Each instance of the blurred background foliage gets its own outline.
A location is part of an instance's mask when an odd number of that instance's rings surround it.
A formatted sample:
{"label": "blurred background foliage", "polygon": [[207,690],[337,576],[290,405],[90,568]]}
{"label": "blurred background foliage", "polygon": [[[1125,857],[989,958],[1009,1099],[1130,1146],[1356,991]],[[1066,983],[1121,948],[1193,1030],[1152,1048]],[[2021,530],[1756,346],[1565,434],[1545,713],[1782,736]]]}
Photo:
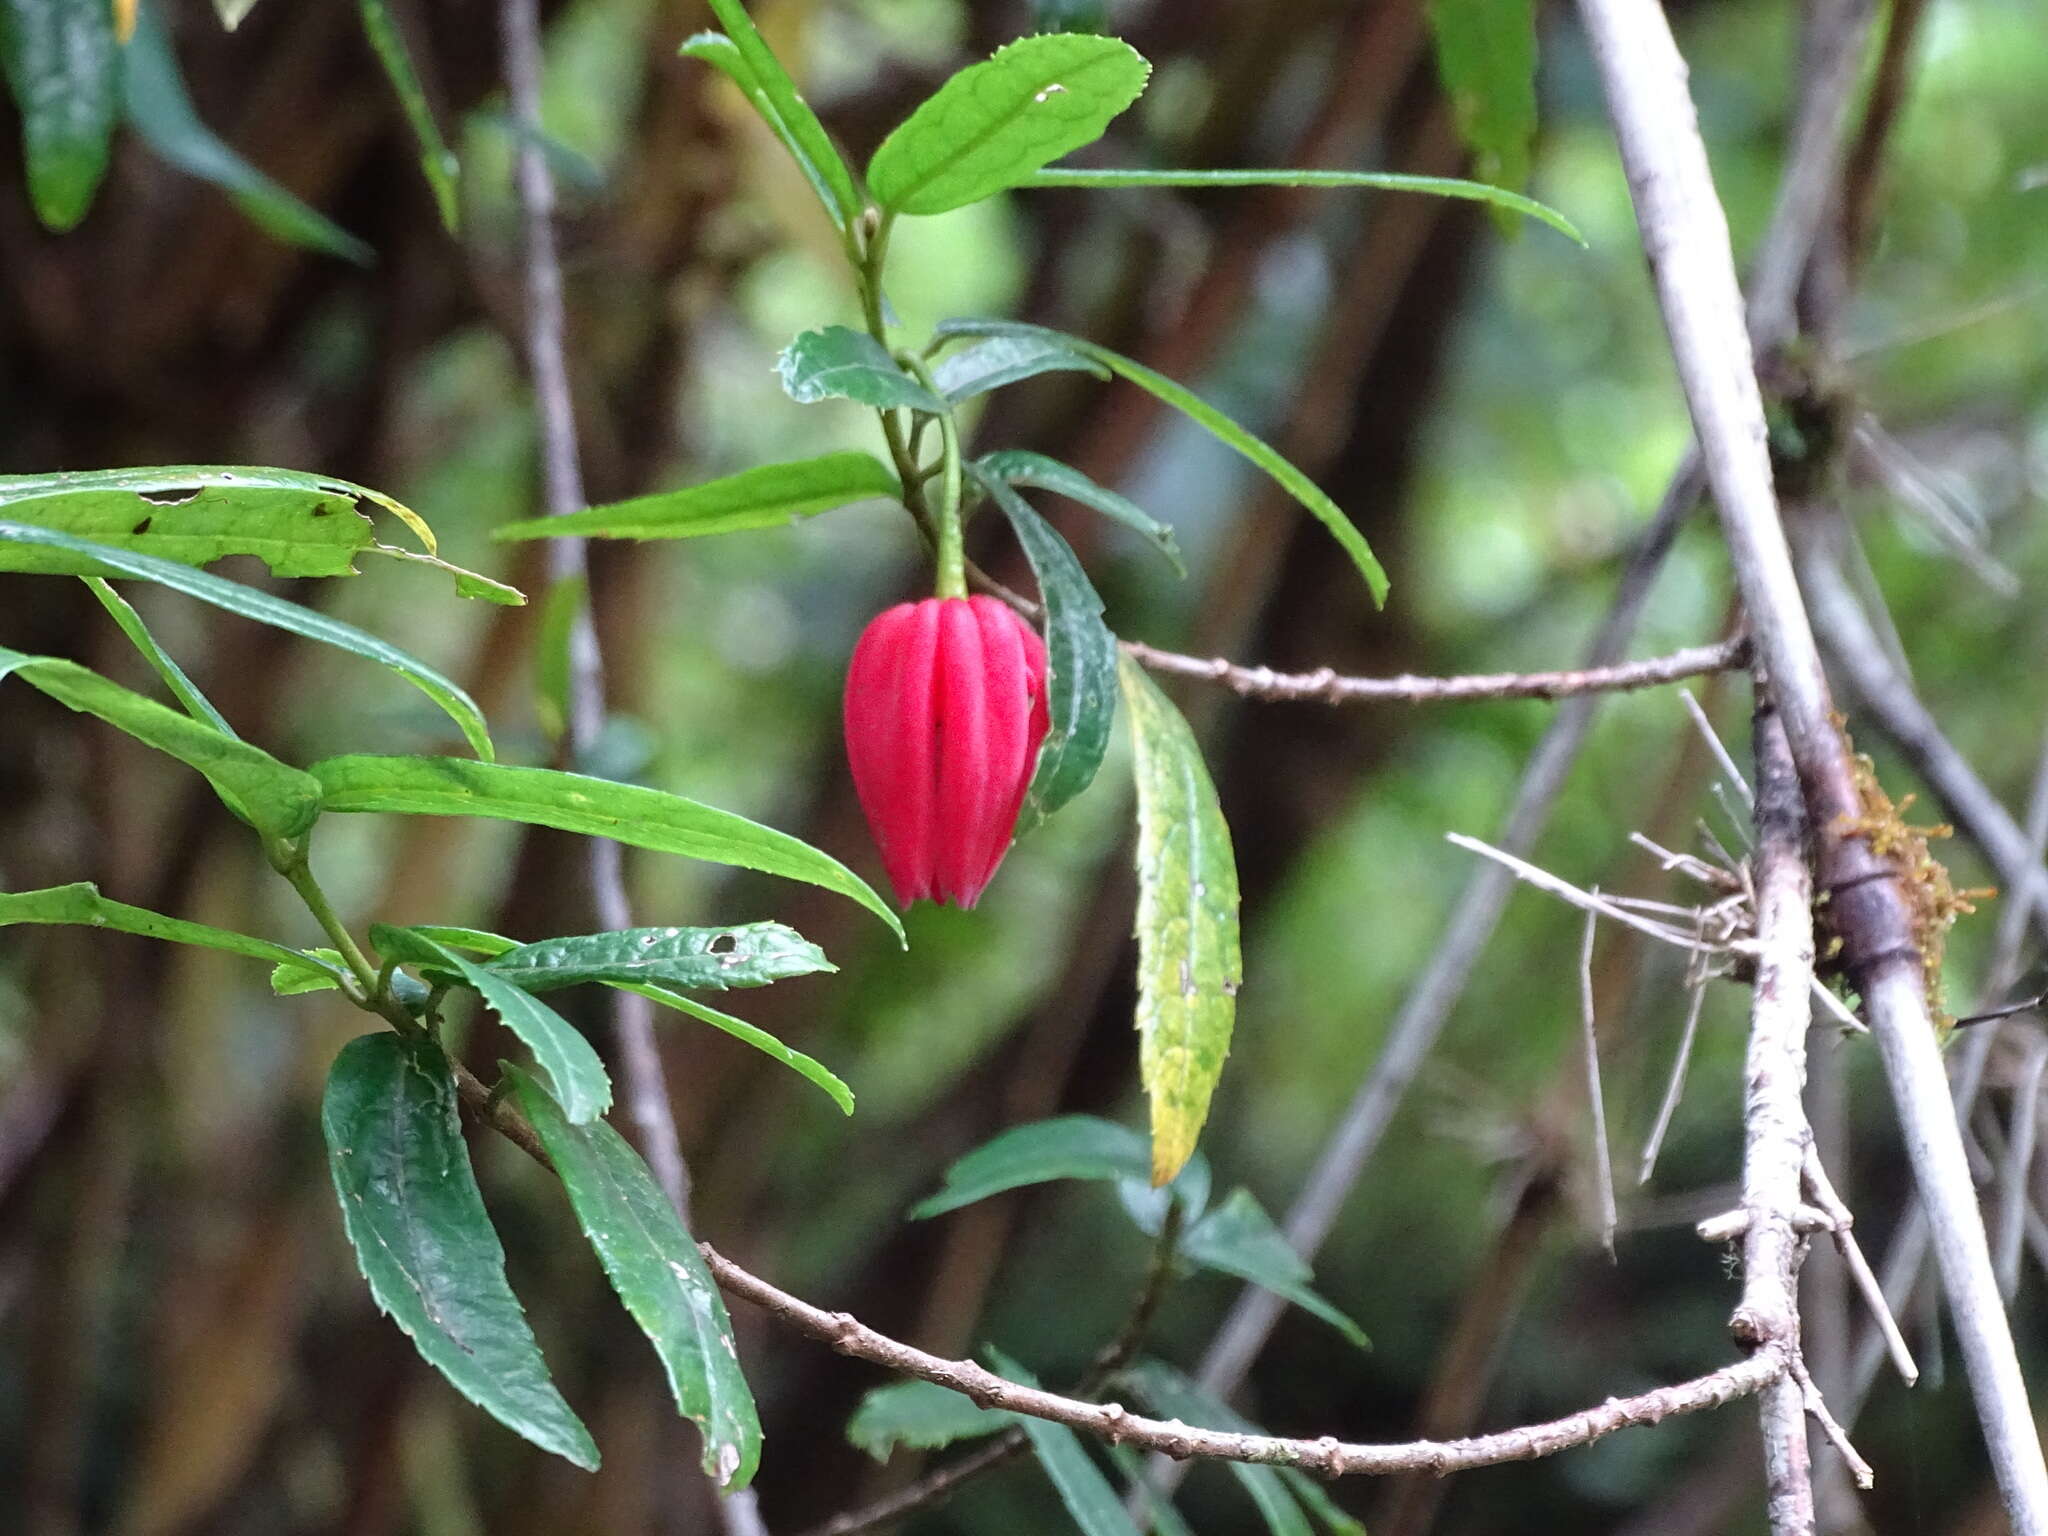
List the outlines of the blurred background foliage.
{"label": "blurred background foliage", "polygon": [[[902,227],[891,294],[904,319],[1014,313],[1089,334],[1181,376],[1305,463],[1374,540],[1395,581],[1381,615],[1328,541],[1221,449],[1129,390],[1062,373],[994,397],[976,440],[1061,453],[1172,522],[1193,570],[1182,585],[1121,531],[1070,523],[1121,634],[1282,667],[1438,672],[1572,666],[1688,433],[1588,58],[1568,17],[1546,13],[1533,190],[1580,225],[1591,249],[1436,200],[1327,193],[1028,193]],[[607,1452],[595,1478],[547,1461],[462,1404],[371,1310],[336,1223],[313,1124],[319,1074],[358,1022],[332,1001],[274,998],[241,962],[53,928],[0,943],[0,1529],[57,1533],[701,1531],[710,1519],[681,1427],[549,1184],[495,1145],[478,1156],[549,1360]],[[463,159],[464,237],[442,233],[404,125],[345,6],[262,5],[231,35],[194,3],[166,15],[202,117],[258,165],[376,249],[366,271],[270,242],[215,192],[122,145],[96,210],[73,235],[42,235],[0,156],[0,471],[161,462],[276,463],[350,476],[421,508],[453,557],[537,592],[538,559],[487,534],[534,509],[533,422],[514,344],[517,244],[493,10],[480,0],[394,6]],[[1116,1325],[1145,1251],[1101,1186],[1051,1186],[920,1225],[900,1218],[950,1159],[1004,1126],[1060,1111],[1134,1112],[1127,777],[1113,764],[1086,797],[1018,848],[979,911],[911,913],[911,950],[800,888],[647,857],[631,866],[645,922],[782,918],[823,944],[842,970],[751,995],[738,1011],[832,1065],[860,1097],[855,1118],[725,1038],[675,1024],[665,1038],[703,1234],[778,1282],[940,1351],[996,1343],[1050,1380],[1077,1372]],[[1593,1237],[1577,1059],[1577,917],[1523,892],[1318,1265],[1319,1285],[1374,1335],[1368,1356],[1293,1313],[1255,1370],[1245,1407],[1273,1430],[1402,1440],[1448,1369],[1484,1428],[1550,1415],[1720,1362],[1735,1284],[1689,1223],[1726,1205],[1737,1167],[1743,992],[1712,990],[1691,1086],[1655,1181],[1625,1188],[1615,1262]],[[2022,802],[2042,733],[2048,468],[2048,41],[2037,0],[1930,0],[1840,343],[1847,397],[1883,447],[1851,459],[1850,505],[1924,697],[2007,803]],[[827,224],[782,153],[710,73],[673,56],[700,16],[672,0],[576,0],[550,9],[547,123],[563,191],[574,366],[594,499],[609,499],[869,439],[862,412],[788,402],[770,364],[794,330],[854,316]],[[1217,771],[1244,872],[1247,974],[1234,1053],[1205,1144],[1221,1178],[1284,1210],[1431,948],[1471,863],[1442,833],[1493,834],[1549,704],[1327,710],[1181,691]],[[720,541],[598,550],[594,591],[619,705],[595,764],[796,830],[876,877],[837,745],[838,679],[858,627],[925,579],[911,528],[871,507]],[[1116,0],[1106,19],[1156,62],[1155,88],[1098,152],[1114,163],[1465,169],[1414,0]],[[299,942],[315,937],[216,805],[106,732],[20,689],[0,693],[0,886],[97,879],[110,895]],[[1736,1408],[1433,1489],[1342,1484],[1336,1498],[1385,1532],[1759,1530],[1752,1417]],[[367,819],[323,829],[323,865],[348,912],[542,935],[584,927],[571,851],[506,827]],[[243,731],[299,762],[337,750],[443,750],[445,723],[381,674],[148,591],[135,599]],[[948,70],[1034,23],[1028,6],[991,0],[779,0],[755,8],[830,126],[859,157]],[[1683,843],[1712,805],[1698,743],[1669,690],[1610,701],[1539,853],[1571,880],[1684,900],[1625,834]],[[1767,217],[1787,127],[1798,18],[1785,0],[1673,5],[1739,251]],[[1836,1519],[1886,1532],[1998,1530],[1963,1388],[1929,1312],[1913,1320],[1928,1378],[1913,1394],[1882,1381],[1856,1429],[1880,1490]],[[391,569],[299,592],[471,681],[512,761],[546,758],[532,663],[536,613],[457,604],[430,573]],[[779,1532],[903,1480],[846,1447],[841,1424],[873,1375],[735,1311],[769,1430],[762,1507]],[[1685,1009],[1676,960],[1606,935],[1595,970],[1617,1164],[1632,1170]],[[1846,1115],[1838,1175],[1874,1252],[1901,1210],[1905,1178],[1871,1051],[1817,1036],[1816,1087]],[[0,642],[139,675],[94,604],[71,583],[0,576]],[[1730,619],[1719,545],[1698,519],[1661,576],[1637,655],[1712,639]],[[1043,1484],[1013,1468],[915,1526],[985,1533],[1062,1528]],[[1212,1276],[1184,1283],[1161,1315],[1160,1352],[1191,1365],[1232,1294]],[[1202,1469],[1181,1502],[1203,1533],[1261,1528],[1234,1483]],[[1959,929],[1947,984],[1970,999],[1991,922]],[[2017,1302],[2023,1353],[2048,1381],[2038,1270]],[[1706,684],[1702,695],[1742,754],[1746,690]],[[981,526],[982,559],[1014,576],[1015,556]],[[1952,846],[1961,883],[1990,883],[1967,846]],[[1480,1360],[1445,1363],[1478,1317]],[[1868,737],[1895,795],[1911,776]]]}

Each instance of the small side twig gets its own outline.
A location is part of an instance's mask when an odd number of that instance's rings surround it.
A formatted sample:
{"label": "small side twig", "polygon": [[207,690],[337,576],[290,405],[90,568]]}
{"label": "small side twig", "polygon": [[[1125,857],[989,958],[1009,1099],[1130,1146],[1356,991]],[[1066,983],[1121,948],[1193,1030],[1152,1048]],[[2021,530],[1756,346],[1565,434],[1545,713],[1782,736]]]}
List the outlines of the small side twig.
{"label": "small side twig", "polygon": [[1611,1262],[1616,1257],[1615,1238],[1619,1220],[1605,1110],[1595,1009],[1592,966],[1597,926],[1597,913],[1587,911],[1580,954],[1581,1039],[1586,1091],[1589,1103],[1600,1241]]}
{"label": "small side twig", "polygon": [[1686,1016],[1665,1091],[1642,1151],[1639,1169],[1639,1183],[1647,1185],[1653,1176],[1656,1164],[1676,1111],[1682,1099],[1690,1062],[1695,1046],[1704,1001],[1706,976],[1688,976],[1687,988],[1688,1000]]}
{"label": "small side twig", "polygon": [[1551,700],[1588,694],[1642,689],[1747,666],[1749,651],[1747,640],[1740,637],[1710,645],[1692,647],[1660,657],[1573,670],[1432,677],[1409,675],[1377,678],[1340,675],[1328,667],[1297,675],[1242,665],[1223,658],[1198,658],[1127,641],[1122,649],[1153,671],[1221,684],[1244,698],[1283,702],[1317,701],[1333,705],[1373,702],[1418,704],[1463,701],[1529,699]]}
{"label": "small side twig", "polygon": [[1920,1373],[1883,1291],[1854,1235],[1852,1214],[1835,1189],[1820,1158],[1818,1147],[1808,1146],[1804,1172],[1808,1198],[1831,1219],[1831,1233],[1853,1283],[1867,1305],[1896,1370],[1907,1385],[1916,1384]]}

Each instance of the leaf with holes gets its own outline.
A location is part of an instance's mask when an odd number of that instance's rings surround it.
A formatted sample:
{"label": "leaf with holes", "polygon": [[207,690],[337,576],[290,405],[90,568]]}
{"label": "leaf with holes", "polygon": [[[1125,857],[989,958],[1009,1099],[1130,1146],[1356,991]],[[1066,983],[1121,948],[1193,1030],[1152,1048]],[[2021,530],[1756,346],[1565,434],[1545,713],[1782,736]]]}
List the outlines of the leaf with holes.
{"label": "leaf with holes", "polygon": [[1118,665],[1133,747],[1138,819],[1137,865],[1138,1009],[1141,1077],[1151,1105],[1152,1181],[1156,1186],[1173,1177],[1192,1154],[1231,1043],[1237,992],[1242,981],[1238,884],[1230,835],[1206,767],[1186,721],[1137,663],[1126,657]]}
{"label": "leaf with holes", "polygon": [[525,1439],[592,1471],[600,1459],[587,1431],[558,1393],[506,1277],[504,1252],[483,1204],[460,1125],[454,1076],[446,1058],[432,1039],[382,1032],[353,1039],[338,1055],[328,1078],[320,1112],[331,1172],[350,1242],[376,1302],[459,1392]]}
{"label": "leaf with holes", "polygon": [[1337,505],[1303,472],[1264,441],[1178,383],[1125,356],[1085,340],[1021,322],[955,319],[942,322],[936,329],[942,335],[985,336],[1046,336],[1103,363],[1117,374],[1176,409],[1268,474],[1325,526],[1361,571],[1376,604],[1384,603],[1388,585],[1386,575],[1361,534]]}
{"label": "leaf with holes", "polygon": [[935,415],[945,412],[946,404],[900,367],[885,348],[871,336],[844,326],[833,326],[801,333],[781,354],[776,365],[786,393],[798,403],[814,403],[830,398],[843,398],[878,409],[907,408]]}
{"label": "leaf with holes", "polygon": [[[504,541],[567,536],[644,539],[693,537],[778,526],[867,499],[900,499],[901,488],[894,475],[870,454],[850,450],[797,461],[761,466],[692,487],[653,494],[557,516],[511,523],[498,528],[493,536]],[[895,375],[911,383],[870,338],[862,337]]]}
{"label": "leaf with holes", "polygon": [[87,212],[108,165],[110,137],[117,113],[117,53],[113,12],[106,0],[0,0],[0,64],[20,114],[22,144],[30,198],[39,220],[49,230],[61,232],[75,227]]}
{"label": "leaf with holes", "polygon": [[651,1343],[666,1373],[679,1411],[703,1436],[702,1469],[729,1493],[746,1487],[755,1473],[761,1452],[761,1430],[752,1394],[739,1365],[731,1323],[703,1256],[636,1151],[603,1120],[576,1125],[538,1083],[508,1064],[505,1069],[518,1100],[553,1163],[583,1231],[623,1304]]}
{"label": "leaf with holes", "polygon": [[482,763],[446,757],[351,755],[326,759],[309,769],[322,785],[324,808],[335,811],[473,816],[547,826],[582,835],[601,836],[646,849],[750,869],[819,886],[857,901],[902,934],[900,920],[872,889],[838,861],[795,838],[736,815],[666,792],[558,770]]}
{"label": "leaf with holes", "polygon": [[690,990],[753,987],[796,976],[835,970],[819,948],[788,927],[771,921],[725,927],[640,928],[576,937],[563,937],[518,946],[490,960],[486,968],[531,992],[542,992],[587,982],[639,982]]}
{"label": "leaf with holes", "polygon": [[1151,517],[1129,499],[1101,485],[1077,469],[1049,457],[1028,450],[1012,449],[983,454],[971,466],[979,478],[993,477],[1011,485],[1038,488],[1066,497],[1142,534],[1184,578],[1186,570],[1172,529]]}
{"label": "leaf with holes", "polygon": [[265,836],[282,839],[296,838],[308,830],[320,813],[319,785],[309,775],[232,736],[126,688],[70,661],[24,654],[0,647],[0,681],[13,674],[70,709],[93,715],[147,745],[188,765],[206,777],[231,811]]}
{"label": "leaf with holes", "polygon": [[900,214],[932,215],[974,203],[1013,186],[1051,162],[1099,138],[1112,119],[1132,104],[1144,90],[1151,66],[1122,40],[1079,34],[1045,34],[1021,39],[951,77],[884,140],[870,163],[867,180],[876,199],[886,209]]}
{"label": "leaf with holes", "polygon": [[377,637],[325,615],[252,588],[169,561],[93,543],[68,534],[0,519],[0,549],[10,545],[42,546],[85,555],[121,575],[150,580],[226,610],[377,662],[422,690],[455,721],[475,752],[489,758],[493,748],[482,713],[467,693],[447,677]]}
{"label": "leaf with holes", "polygon": [[612,1086],[599,1057],[587,1039],[559,1013],[510,980],[479,965],[457,951],[406,927],[377,924],[370,929],[371,942],[384,962],[406,963],[437,971],[477,992],[487,1007],[532,1051],[558,1101],[573,1123],[582,1125],[602,1114],[612,1103]]}
{"label": "leaf with holes", "polygon": [[1047,700],[1049,726],[1027,794],[1020,830],[1055,812],[1092,784],[1106,751],[1116,703],[1117,643],[1102,620],[1103,604],[1070,545],[1002,479],[977,472],[977,476],[1009,520],[1034,570],[1045,611],[1045,640],[1048,662]]}

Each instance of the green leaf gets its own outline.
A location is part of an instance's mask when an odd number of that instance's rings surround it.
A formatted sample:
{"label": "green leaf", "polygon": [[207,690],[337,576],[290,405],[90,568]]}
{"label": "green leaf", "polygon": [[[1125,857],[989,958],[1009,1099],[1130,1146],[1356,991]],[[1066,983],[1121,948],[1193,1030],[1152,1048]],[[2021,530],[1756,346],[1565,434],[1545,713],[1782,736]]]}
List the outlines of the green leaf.
{"label": "green leaf", "polygon": [[867,181],[881,206],[899,214],[933,215],[973,203],[1014,186],[1045,165],[1101,137],[1110,120],[1132,104],[1145,88],[1151,66],[1122,40],[1078,34],[1047,34],[1019,39],[951,77],[884,140],[870,163]]}
{"label": "green leaf", "polygon": [[0,0],[0,64],[19,110],[28,190],[38,218],[48,230],[63,232],[76,226],[88,210],[108,164],[110,137],[116,114],[116,44],[110,0]]}
{"label": "green leaf", "polygon": [[1038,337],[994,337],[940,359],[934,369],[934,382],[948,403],[956,405],[967,399],[1050,371],[1084,371],[1103,379],[1111,377],[1105,367],[1063,345]]}
{"label": "green leaf", "polygon": [[1009,1190],[1060,1179],[1102,1180],[1149,1179],[1151,1171],[1146,1137],[1138,1131],[1093,1116],[1070,1115],[1018,1126],[1004,1132],[954,1162],[945,1172],[942,1189],[910,1210],[910,1219],[927,1219]]}
{"label": "green leaf", "polygon": [[986,1437],[1017,1422],[1018,1416],[1007,1411],[982,1409],[965,1395],[931,1382],[913,1379],[890,1383],[867,1392],[845,1428],[848,1442],[877,1461],[887,1461],[896,1449],[933,1450],[962,1441]]}
{"label": "green leaf", "polygon": [[1033,568],[1043,601],[1049,674],[1047,683],[1048,729],[1026,797],[1022,827],[1052,814],[1085,790],[1093,780],[1106,751],[1116,703],[1117,643],[1102,619],[1103,603],[1067,542],[1002,479],[976,475],[1009,520]]}
{"label": "green leaf", "polygon": [[1535,84],[1537,53],[1533,0],[1429,0],[1426,9],[1435,44],[1438,68],[1463,138],[1474,152],[1476,170],[1482,179],[1514,190],[1527,180],[1537,119]]}
{"label": "green leaf", "polygon": [[326,948],[317,948],[306,952],[304,956],[278,963],[271,971],[270,984],[274,995],[287,996],[337,989],[344,963],[338,951]]}
{"label": "green leaf", "polygon": [[[436,535],[419,513],[386,494],[339,478],[272,467],[180,465],[0,476],[0,503],[13,519],[186,564],[201,565],[235,554],[255,555],[280,577],[354,575],[353,555],[368,552],[431,562],[459,576],[506,593],[513,590],[438,560]],[[84,575],[97,570],[89,561],[49,550],[0,550],[0,569]],[[425,557],[376,542],[366,514],[373,507],[398,519],[422,545]]]}
{"label": "green leaf", "polygon": [[[875,498],[901,499],[901,488],[895,476],[869,453],[848,450],[799,461],[762,466],[692,487],[663,492],[553,517],[510,523],[493,531],[501,541],[566,536],[650,539],[692,537],[783,525],[855,502]],[[845,331],[870,347],[894,377],[922,392],[870,338]]]}
{"label": "green leaf", "polygon": [[984,454],[971,465],[979,476],[997,478],[1011,485],[1036,488],[1062,495],[1144,535],[1184,578],[1186,572],[1173,530],[1147,514],[1131,500],[1099,484],[1075,468],[1041,454],[1018,448]]}
{"label": "green leaf", "polygon": [[1356,1323],[1309,1288],[1312,1271],[1248,1191],[1240,1189],[1183,1234],[1178,1252],[1192,1264],[1237,1276],[1278,1295],[1334,1326],[1359,1348],[1370,1348],[1368,1337]]}
{"label": "green leaf", "polygon": [[636,993],[721,1030],[788,1067],[825,1092],[846,1116],[854,1113],[854,1097],[846,1083],[813,1058],[784,1044],[764,1030],[670,989],[644,983],[614,982],[608,984]]}
{"label": "green leaf", "polygon": [[756,870],[816,885],[853,899],[879,916],[901,937],[901,921],[872,889],[838,861],[795,838],[736,815],[666,792],[557,770],[492,764],[444,757],[353,755],[325,759],[309,770],[323,785],[325,809],[341,811],[475,816],[547,826],[584,835],[608,837],[637,847]]}
{"label": "green leaf", "polygon": [[0,521],[0,545],[37,545],[85,555],[119,574],[154,581],[213,605],[377,662],[420,688],[455,721],[474,751],[487,758],[493,753],[487,726],[473,699],[452,680],[378,638],[345,623],[258,590],[169,561],[89,542],[71,535],[10,521]]}
{"label": "green leaf", "polygon": [[938,334],[980,336],[1044,335],[1101,362],[1116,373],[1189,417],[1218,439],[1261,468],[1327,527],[1364,576],[1376,604],[1384,603],[1388,579],[1364,539],[1342,511],[1309,477],[1260,439],[1179,384],[1129,358],[1088,341],[1021,322],[977,320],[947,320],[937,327]]}
{"label": "green leaf", "polygon": [[[1255,1426],[1171,1367],[1156,1361],[1141,1361],[1120,1373],[1153,1413],[1194,1426],[1240,1433],[1261,1433]],[[1311,1528],[1302,1508],[1277,1468],[1231,1461],[1229,1469],[1255,1503],[1271,1536],[1311,1536]]]}
{"label": "green leaf", "polygon": [[233,151],[198,119],[181,78],[167,32],[151,6],[140,10],[134,36],[119,51],[121,100],[126,119],[161,157],[186,172],[223,188],[254,223],[279,239],[368,266],[375,259],[371,248],[295,197]]}
{"label": "green leaf", "polygon": [[702,1467],[724,1490],[736,1491],[748,1485],[758,1467],[762,1435],[753,1397],[739,1364],[731,1324],[715,1283],[697,1247],[635,1150],[603,1120],[576,1126],[541,1086],[509,1064],[505,1069],[521,1105],[551,1159],[583,1231],[623,1304],[648,1338],[664,1367],[680,1414],[697,1426],[703,1440]]}
{"label": "green leaf", "polygon": [[361,18],[367,37],[385,71],[419,147],[421,168],[432,191],[443,227],[451,236],[460,230],[459,160],[448,146],[431,109],[404,38],[383,0],[359,0]]}
{"label": "green leaf", "polygon": [[586,982],[636,981],[685,989],[718,989],[759,986],[790,977],[835,970],[819,948],[788,927],[771,921],[727,927],[641,928],[576,937],[563,937],[518,946],[489,961],[488,969],[531,992],[543,992]]}
{"label": "green leaf", "polygon": [[1022,185],[1044,189],[1215,188],[1270,186],[1370,189],[1431,195],[1479,202],[1544,223],[1584,247],[1587,243],[1577,227],[1559,211],[1508,188],[1470,180],[1380,172],[1278,168],[1265,169],[1172,170],[1051,168],[1032,175]]}
{"label": "green leaf", "polygon": [[443,925],[409,925],[414,933],[433,942],[483,954],[487,957],[493,958],[519,946],[518,941],[486,931]]}
{"label": "green leaf", "polygon": [[487,1007],[532,1051],[562,1109],[575,1125],[589,1123],[611,1106],[612,1086],[600,1059],[588,1040],[566,1019],[518,985],[414,930],[377,923],[370,930],[371,941],[383,961],[413,964],[449,974],[478,993]]}
{"label": "green leaf", "polygon": [[213,0],[215,11],[224,29],[232,32],[238,28],[240,23],[255,7],[257,0]]}
{"label": "green leaf", "polygon": [[1163,1185],[1192,1155],[1229,1047],[1242,971],[1239,928],[1239,892],[1230,835],[1193,734],[1184,719],[1137,663],[1125,657],[1118,668],[1130,722],[1138,812],[1138,1009],[1141,1075],[1151,1106],[1152,1182]]}
{"label": "green leaf", "polygon": [[741,0],[711,0],[711,9],[728,35],[708,31],[685,40],[680,53],[713,64],[733,79],[752,106],[788,150],[840,229],[849,228],[862,212],[864,202],[847,167],[817,117],[751,21]]}
{"label": "green leaf", "polygon": [[1161,1234],[1169,1205],[1179,1202],[1183,1224],[1191,1224],[1206,1208],[1211,1193],[1212,1171],[1206,1158],[1197,1150],[1168,1184],[1156,1187],[1151,1184],[1148,1169],[1119,1178],[1115,1186],[1119,1201],[1140,1231],[1155,1238]]}
{"label": "green leaf", "polygon": [[[1084,1536],[1140,1536],[1111,1484],[1089,1455],[1078,1434],[1066,1426],[1030,1416],[1018,1416],[1036,1458]],[[992,1366],[1002,1375],[1030,1386],[1037,1382],[1013,1360],[993,1349],[988,1352]]]}
{"label": "green leaf", "polygon": [[503,1250],[483,1204],[458,1118],[454,1074],[432,1040],[385,1032],[358,1037],[341,1050],[330,1073],[322,1103],[322,1126],[347,1233],[376,1302],[459,1392],[530,1442],[594,1471],[600,1459],[587,1431],[557,1392],[505,1275]]}
{"label": "green leaf", "polygon": [[0,647],[0,680],[12,673],[70,709],[95,716],[147,745],[187,764],[206,777],[231,811],[267,837],[294,838],[309,830],[320,811],[319,785],[307,774],[283,763],[259,749],[70,662],[55,658],[31,656]]}
{"label": "green leaf", "polygon": [[84,583],[190,716],[231,737],[238,735],[170,655],[159,644],[147,628],[138,612],[105,581],[96,577],[85,577]]}
{"label": "green leaf", "polygon": [[779,356],[777,366],[786,394],[798,403],[814,403],[829,398],[844,398],[879,409],[908,408],[936,415],[944,413],[946,404],[900,367],[881,344],[866,333],[837,325],[801,333]]}
{"label": "green leaf", "polygon": [[0,892],[0,927],[22,924],[45,924],[90,926],[236,954],[325,978],[323,985],[332,986],[340,974],[339,957],[322,950],[301,952],[252,936],[167,916],[103,897],[92,882],[77,883],[16,893]]}
{"label": "green leaf", "polygon": [[550,739],[559,743],[567,732],[571,708],[572,664],[571,649],[588,600],[588,577],[580,572],[552,580],[544,593],[536,626],[535,653],[535,709],[541,726]]}
{"label": "green leaf", "polygon": [[1194,1536],[1192,1529],[1175,1508],[1169,1498],[1150,1484],[1144,1459],[1131,1446],[1118,1444],[1108,1447],[1108,1454],[1149,1517],[1151,1536]]}

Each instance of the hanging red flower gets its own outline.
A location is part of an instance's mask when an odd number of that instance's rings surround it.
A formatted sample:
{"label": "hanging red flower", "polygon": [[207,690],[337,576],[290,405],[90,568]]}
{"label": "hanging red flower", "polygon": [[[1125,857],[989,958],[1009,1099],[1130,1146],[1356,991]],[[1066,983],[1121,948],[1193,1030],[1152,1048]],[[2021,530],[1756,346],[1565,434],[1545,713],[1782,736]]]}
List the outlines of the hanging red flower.
{"label": "hanging red flower", "polygon": [[1029,624],[1000,601],[980,595],[904,603],[879,614],[864,631],[850,661],[844,701],[845,736],[856,791],[898,900],[905,907],[922,898],[972,908],[1006,853],[1048,724],[1045,645]]}

